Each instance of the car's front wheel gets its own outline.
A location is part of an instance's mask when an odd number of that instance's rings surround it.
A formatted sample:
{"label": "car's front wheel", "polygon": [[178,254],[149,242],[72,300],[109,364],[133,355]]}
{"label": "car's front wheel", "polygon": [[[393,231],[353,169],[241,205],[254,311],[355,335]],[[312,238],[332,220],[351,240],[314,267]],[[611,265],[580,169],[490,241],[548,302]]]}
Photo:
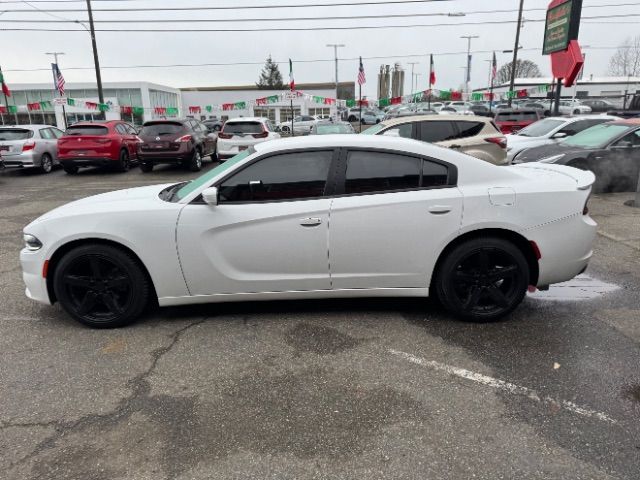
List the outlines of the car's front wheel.
{"label": "car's front wheel", "polygon": [[123,326],[131,323],[141,314],[149,299],[150,287],[149,281],[143,269],[131,255],[120,249],[109,245],[91,244],[77,247],[66,253],[55,268],[53,284],[55,294],[62,307],[75,319],[86,325],[97,328],[111,328]]}
{"label": "car's front wheel", "polygon": [[529,281],[529,268],[526,258],[519,248],[509,241],[499,238],[486,237],[468,240],[454,247],[443,260],[436,274],[434,285],[437,296],[444,307],[456,316],[469,321],[482,322],[494,321],[510,313],[520,304],[526,293]]}

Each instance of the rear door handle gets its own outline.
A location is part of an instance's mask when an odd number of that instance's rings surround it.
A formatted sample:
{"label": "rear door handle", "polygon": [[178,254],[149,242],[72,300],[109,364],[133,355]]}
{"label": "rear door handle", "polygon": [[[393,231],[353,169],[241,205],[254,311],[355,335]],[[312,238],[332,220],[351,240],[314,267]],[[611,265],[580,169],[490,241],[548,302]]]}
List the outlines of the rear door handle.
{"label": "rear door handle", "polygon": [[453,144],[455,145],[450,145],[449,148],[452,149],[457,149],[462,148],[461,145]]}
{"label": "rear door handle", "polygon": [[319,225],[323,222],[320,218],[316,217],[306,217],[308,218],[304,218],[300,219],[300,225],[304,226],[305,227],[310,227]]}
{"label": "rear door handle", "polygon": [[445,205],[434,205],[430,207],[429,208],[429,212],[432,214],[436,215],[440,215],[448,213],[452,210],[451,206]]}

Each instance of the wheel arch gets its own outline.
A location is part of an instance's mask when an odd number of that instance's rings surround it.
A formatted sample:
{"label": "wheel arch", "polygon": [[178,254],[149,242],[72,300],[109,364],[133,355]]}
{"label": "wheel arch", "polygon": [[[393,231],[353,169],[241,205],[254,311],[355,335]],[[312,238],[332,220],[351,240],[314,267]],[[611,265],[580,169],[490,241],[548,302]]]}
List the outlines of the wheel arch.
{"label": "wheel arch", "polygon": [[68,242],[58,247],[50,258],[48,264],[46,280],[47,291],[51,303],[55,303],[57,300],[53,286],[53,279],[57,266],[66,253],[77,247],[92,244],[107,245],[117,248],[131,256],[140,267],[146,276],[152,289],[151,294],[149,298],[153,300],[157,303],[158,297],[154,282],[147,268],[136,253],[132,249],[117,241],[101,238],[83,238]]}
{"label": "wheel arch", "polygon": [[440,253],[434,267],[431,278],[430,291],[433,282],[437,277],[440,266],[449,253],[458,245],[468,240],[486,237],[500,238],[508,241],[515,245],[523,254],[529,266],[530,272],[529,285],[537,285],[539,274],[539,268],[537,256],[533,246],[530,241],[520,234],[511,230],[500,228],[484,228],[467,232],[451,240]]}

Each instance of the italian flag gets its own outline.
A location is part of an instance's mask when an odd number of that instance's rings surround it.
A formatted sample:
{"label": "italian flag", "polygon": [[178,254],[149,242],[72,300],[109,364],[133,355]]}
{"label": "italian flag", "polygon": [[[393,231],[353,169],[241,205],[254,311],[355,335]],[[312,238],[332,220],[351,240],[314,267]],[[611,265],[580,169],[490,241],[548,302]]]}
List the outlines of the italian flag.
{"label": "italian flag", "polygon": [[292,63],[291,59],[289,59],[289,83],[290,89],[291,91],[295,90],[295,83],[294,79]]}
{"label": "italian flag", "polygon": [[0,72],[0,81],[2,88],[2,92],[8,97],[12,96],[11,95],[11,92],[7,85],[5,84],[3,75],[1,71]]}

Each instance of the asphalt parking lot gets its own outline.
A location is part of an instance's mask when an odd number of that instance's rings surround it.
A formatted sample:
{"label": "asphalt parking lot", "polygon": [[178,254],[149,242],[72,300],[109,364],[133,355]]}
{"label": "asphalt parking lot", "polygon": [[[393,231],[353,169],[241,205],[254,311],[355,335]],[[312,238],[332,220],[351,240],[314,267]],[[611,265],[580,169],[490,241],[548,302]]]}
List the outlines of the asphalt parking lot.
{"label": "asphalt parking lot", "polygon": [[449,318],[432,302],[406,299],[245,303],[152,310],[134,326],[118,330],[90,330],[71,320],[58,308],[34,304],[25,297],[18,257],[23,226],[42,213],[71,200],[115,189],[194,178],[198,174],[161,166],[148,175],[135,168],[123,175],[90,169],[70,177],[59,169],[46,176],[16,171],[0,171],[0,339],[2,355],[0,365],[0,477],[10,479],[219,479],[224,478],[415,479],[638,479],[640,467],[640,211],[622,205],[631,194],[597,195],[590,203],[593,216],[601,225],[594,258],[586,275],[569,285],[531,296],[506,321],[484,325],[464,323]]}

